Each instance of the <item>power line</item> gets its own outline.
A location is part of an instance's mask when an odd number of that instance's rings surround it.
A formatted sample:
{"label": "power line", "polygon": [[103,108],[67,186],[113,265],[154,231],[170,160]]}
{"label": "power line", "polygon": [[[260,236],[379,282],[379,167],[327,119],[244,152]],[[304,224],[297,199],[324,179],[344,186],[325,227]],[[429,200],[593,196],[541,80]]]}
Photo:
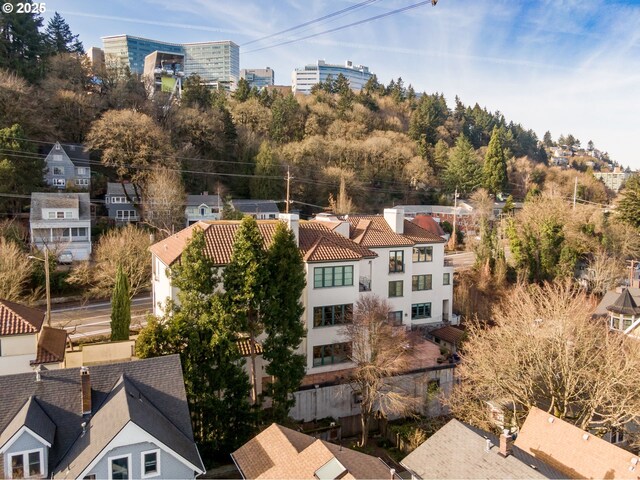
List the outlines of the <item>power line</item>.
{"label": "power line", "polygon": [[294,43],[330,33],[333,33],[348,28],[366,23],[393,15],[429,4],[435,5],[434,0],[427,0],[413,4],[371,17],[370,17],[338,27],[327,30],[302,37],[274,44],[241,53],[247,54]]}
{"label": "power line", "polygon": [[347,7],[343,9],[323,16],[286,29],[251,41],[244,43],[241,47],[262,41],[271,38],[320,22],[357,9],[380,0],[367,0],[360,3]]}

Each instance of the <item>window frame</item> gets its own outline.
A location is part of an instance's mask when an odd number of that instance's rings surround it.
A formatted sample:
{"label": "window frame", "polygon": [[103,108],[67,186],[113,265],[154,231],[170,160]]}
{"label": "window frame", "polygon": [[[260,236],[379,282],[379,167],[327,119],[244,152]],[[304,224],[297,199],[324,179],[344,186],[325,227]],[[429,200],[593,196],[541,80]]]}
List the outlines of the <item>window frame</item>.
{"label": "window frame", "polygon": [[404,273],[405,269],[404,258],[404,250],[389,250],[389,273]]}
{"label": "window frame", "polygon": [[[432,302],[423,302],[421,303],[411,304],[411,320],[420,320],[425,319],[432,318]],[[419,309],[424,309],[425,314],[418,315]],[[426,308],[428,305],[428,316],[426,313]],[[414,308],[416,310],[416,314],[414,317]]]}
{"label": "window frame", "polygon": [[[346,287],[353,286],[354,269],[354,265],[337,265],[339,266],[318,267],[314,267],[314,289],[323,288]],[[336,284],[336,272],[339,268],[341,271],[341,284]],[[330,269],[331,271],[331,279],[330,284],[328,284],[326,271]],[[345,283],[345,279],[349,276],[345,274],[350,268],[350,283]],[[321,282],[317,282],[319,278]],[[318,276],[319,272],[321,276]]]}
{"label": "window frame", "polygon": [[[443,285],[446,286],[452,285],[451,284],[451,275],[449,272],[445,272],[444,274],[443,272]],[[445,280],[446,278],[446,282]]]}
{"label": "window frame", "polygon": [[[332,344],[314,345],[312,348],[312,367],[320,367],[334,365],[349,362],[351,361],[349,357],[352,350],[352,342],[337,342]],[[347,354],[344,360],[338,361],[334,361],[335,355],[334,351],[336,346],[344,346],[344,345],[348,346],[347,349]],[[315,350],[319,347],[321,354],[320,358],[320,363],[316,365],[316,361]],[[325,355],[325,350],[326,346],[331,348],[330,355]],[[328,358],[332,360],[329,363],[324,361]]]}
{"label": "window frame", "polygon": [[[400,298],[404,296],[404,284],[403,286],[404,281],[402,280],[391,280],[390,282],[389,280],[388,291],[388,297],[391,298]],[[400,287],[400,294],[398,294],[398,289],[396,288],[394,293],[392,296],[392,292],[391,288],[392,284],[398,285],[399,283]]]}
{"label": "window frame", "polygon": [[52,185],[58,187],[66,187],[66,178],[62,177],[63,178],[53,178],[52,181]]}
{"label": "window frame", "polygon": [[63,176],[65,175],[65,171],[64,166],[53,166],[52,169],[52,175],[59,176]]}
{"label": "window frame", "polygon": [[[433,289],[433,281],[432,274],[421,274],[417,275],[412,275],[412,291],[428,291]],[[420,283],[420,282],[421,278],[423,280],[422,289]]]}
{"label": "window frame", "polygon": [[[141,452],[141,478],[151,478],[156,477],[161,475],[161,453],[160,455],[161,450],[159,449],[153,449]],[[145,473],[145,454],[156,453],[156,470],[154,473],[148,474]]]}
{"label": "window frame", "polygon": [[132,480],[132,453],[127,454],[107,457],[107,461],[108,465],[107,464],[108,472],[108,480],[113,480],[112,462],[119,459],[123,458],[127,458],[127,466],[128,480]]}
{"label": "window frame", "polygon": [[[9,475],[8,478],[11,479],[15,478],[13,475],[13,470],[12,461],[13,457],[21,456],[23,464],[23,478],[33,478],[44,477],[46,472],[45,472],[43,463],[44,457],[44,448],[36,448],[27,450],[9,453],[6,454],[7,460],[7,470]],[[29,470],[30,465],[29,460],[29,454],[38,452],[39,456],[39,465],[40,471],[38,475],[32,476],[29,472],[29,475],[25,475],[25,469]]]}
{"label": "window frame", "polygon": [[403,312],[404,311],[401,310],[397,311],[390,311],[388,314],[388,320],[392,325],[397,326],[402,325],[403,323]]}
{"label": "window frame", "polygon": [[[320,328],[344,325],[347,324],[352,323],[353,319],[353,303],[348,304],[326,305],[313,307],[313,328]],[[331,309],[330,315],[331,323],[326,323],[327,316],[325,314],[327,309]],[[321,322],[320,324],[316,324],[316,317],[318,309],[320,310]],[[336,322],[337,317],[343,318],[342,322]],[[339,308],[340,310],[340,315],[335,315]]]}
{"label": "window frame", "polygon": [[412,257],[413,263],[424,263],[433,261],[433,246],[415,246],[413,248]]}

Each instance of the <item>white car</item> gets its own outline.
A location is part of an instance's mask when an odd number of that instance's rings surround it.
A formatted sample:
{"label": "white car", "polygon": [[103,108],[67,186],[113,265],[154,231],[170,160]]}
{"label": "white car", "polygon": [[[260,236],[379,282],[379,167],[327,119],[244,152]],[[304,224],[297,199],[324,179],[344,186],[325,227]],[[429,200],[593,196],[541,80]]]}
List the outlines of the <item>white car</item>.
{"label": "white car", "polygon": [[58,257],[58,263],[61,264],[71,264],[73,261],[73,255],[71,251],[67,250],[65,250],[60,253]]}

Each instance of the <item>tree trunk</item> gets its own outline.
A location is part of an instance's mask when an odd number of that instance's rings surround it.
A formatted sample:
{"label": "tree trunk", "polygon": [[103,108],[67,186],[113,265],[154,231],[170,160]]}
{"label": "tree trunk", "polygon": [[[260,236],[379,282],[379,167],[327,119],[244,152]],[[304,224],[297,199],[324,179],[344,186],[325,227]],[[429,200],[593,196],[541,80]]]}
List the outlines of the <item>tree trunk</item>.
{"label": "tree trunk", "polygon": [[255,339],[252,331],[250,334],[250,343],[251,365],[251,398],[253,406],[257,403],[258,394],[257,396],[257,383],[256,362],[256,358]]}
{"label": "tree trunk", "polygon": [[364,413],[361,413],[361,427],[362,425],[361,439],[359,443],[359,447],[363,448],[367,446],[368,441],[369,427],[369,415],[365,415]]}

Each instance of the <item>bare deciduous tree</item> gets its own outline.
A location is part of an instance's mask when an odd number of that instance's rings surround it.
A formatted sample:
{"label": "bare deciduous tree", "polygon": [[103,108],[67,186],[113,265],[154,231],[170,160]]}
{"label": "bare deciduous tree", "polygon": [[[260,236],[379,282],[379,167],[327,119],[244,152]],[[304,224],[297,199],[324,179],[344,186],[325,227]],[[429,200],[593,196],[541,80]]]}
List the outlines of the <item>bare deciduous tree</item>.
{"label": "bare deciduous tree", "polygon": [[588,264],[588,287],[591,292],[597,295],[603,295],[608,291],[612,289],[617,285],[619,280],[624,277],[625,271],[625,265],[623,261],[602,248],[594,253]]}
{"label": "bare deciduous tree", "polygon": [[0,237],[0,298],[11,301],[15,301],[21,298],[30,279],[33,267],[33,263],[28,259],[27,254],[23,252],[17,243]]}
{"label": "bare deciduous tree", "polygon": [[519,285],[494,311],[495,326],[487,329],[478,322],[469,325],[462,362],[458,369],[460,381],[446,401],[456,417],[485,429],[497,428],[491,418],[488,402],[501,405],[506,411],[513,411],[513,424],[520,425],[531,407],[536,406],[583,429],[590,429],[602,435],[613,428],[624,428],[627,423],[640,420],[640,398],[637,394],[635,375],[640,367],[640,343],[624,335],[610,332],[605,321],[591,319],[593,301],[568,283],[555,283],[542,285]]}
{"label": "bare deciduous tree", "polygon": [[130,292],[132,297],[149,285],[151,270],[151,256],[148,250],[150,243],[150,236],[148,232],[131,224],[127,226],[110,230],[100,238],[94,252],[94,266],[85,261],[77,267],[68,279],[69,282],[88,286],[87,294],[103,298],[109,297],[115,284],[117,268],[120,264],[130,283]]}
{"label": "bare deciduous tree", "polygon": [[173,170],[160,168],[152,171],[147,178],[143,192],[143,214],[144,222],[160,232],[165,236],[169,236],[175,231],[183,228],[185,220],[185,203],[186,197],[180,174]]}
{"label": "bare deciduous tree", "polygon": [[404,327],[394,327],[389,320],[390,305],[387,301],[373,294],[360,298],[355,307],[352,323],[348,324],[342,329],[342,333],[351,345],[350,359],[355,365],[351,378],[351,385],[356,395],[361,396],[361,413],[362,431],[360,446],[366,446],[371,419],[376,415],[385,418],[391,414],[405,415],[415,411],[420,401],[410,393],[403,390],[398,383],[392,378],[406,371],[411,357],[412,345]]}

